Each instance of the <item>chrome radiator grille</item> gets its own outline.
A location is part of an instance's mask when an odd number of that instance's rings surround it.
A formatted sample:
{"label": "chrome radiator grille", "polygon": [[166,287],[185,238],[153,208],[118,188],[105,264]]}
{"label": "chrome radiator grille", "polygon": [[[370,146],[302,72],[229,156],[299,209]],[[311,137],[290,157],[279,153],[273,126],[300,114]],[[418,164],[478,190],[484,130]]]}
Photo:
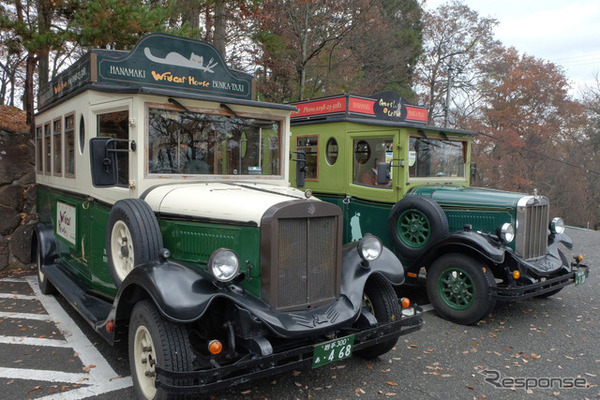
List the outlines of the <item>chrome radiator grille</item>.
{"label": "chrome radiator grille", "polygon": [[[312,210],[313,215],[299,215],[297,206],[293,205],[275,215],[268,224],[263,224],[261,231],[261,247],[269,247],[261,249],[261,297],[273,307],[279,310],[304,309],[335,300],[339,294],[341,271],[341,215],[331,215],[332,208],[326,203],[316,203],[318,207]],[[270,238],[267,244],[266,238]]]}
{"label": "chrome radiator grille", "polygon": [[307,304],[335,298],[336,271],[335,242],[335,217],[322,217],[324,218],[301,219],[283,219],[279,221],[280,237],[278,250],[279,254],[278,285],[278,308],[285,308],[303,304]]}
{"label": "chrome radiator grille", "polygon": [[547,251],[548,239],[549,213],[549,203],[546,197],[539,197],[527,196],[520,200],[517,208],[516,245],[516,252],[525,259],[533,259],[545,256]]}

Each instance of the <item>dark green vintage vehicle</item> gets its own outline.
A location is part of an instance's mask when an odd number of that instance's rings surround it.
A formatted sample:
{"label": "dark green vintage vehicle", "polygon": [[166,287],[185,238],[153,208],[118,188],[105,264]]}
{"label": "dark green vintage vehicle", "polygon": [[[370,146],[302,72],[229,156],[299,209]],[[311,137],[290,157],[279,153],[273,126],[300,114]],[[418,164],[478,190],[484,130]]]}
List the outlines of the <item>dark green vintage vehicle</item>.
{"label": "dark green vintage vehicle", "polygon": [[385,246],[395,249],[404,266],[408,284],[419,284],[425,276],[428,296],[438,315],[457,323],[470,324],[480,320],[500,301],[513,301],[553,295],[566,286],[584,282],[588,269],[579,257],[570,260],[564,250],[574,247],[560,218],[550,218],[549,198],[536,194],[513,193],[470,186],[471,165],[470,158],[471,141],[476,132],[427,126],[427,110],[408,104],[399,96],[388,92],[368,97],[345,95],[294,103],[299,110],[292,114],[292,151],[295,155],[290,176],[293,187],[307,188],[320,198],[341,206],[344,217],[344,241],[355,241],[369,231],[381,238]]}
{"label": "dark green vintage vehicle", "polygon": [[289,185],[289,119],[293,107],[256,101],[253,77],[228,68],[220,54],[209,43],[162,34],[150,34],[141,39],[131,52],[94,49],[42,89],[35,125],[37,202],[39,218],[32,244],[42,293],[59,292],[108,343],[127,342],[133,384],[138,398],[155,399],[191,397],[293,369],[319,367],[355,354],[371,359],[392,350],[399,337],[422,327],[422,309],[396,296],[394,288],[406,279],[399,259],[372,234],[352,243],[343,243],[341,210],[333,204],[316,199]]}

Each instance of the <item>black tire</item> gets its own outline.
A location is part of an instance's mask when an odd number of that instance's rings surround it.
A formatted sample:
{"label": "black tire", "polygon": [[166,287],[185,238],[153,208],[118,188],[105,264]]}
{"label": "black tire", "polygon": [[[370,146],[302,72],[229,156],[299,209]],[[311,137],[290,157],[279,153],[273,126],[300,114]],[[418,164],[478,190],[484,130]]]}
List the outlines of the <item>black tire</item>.
{"label": "black tire", "polygon": [[493,275],[486,264],[472,257],[457,253],[451,253],[443,256],[436,260],[428,269],[426,286],[429,299],[436,312],[442,317],[453,322],[466,325],[473,324],[486,316],[495,306],[496,300],[492,295],[491,290],[496,284]]}
{"label": "black tire", "polygon": [[158,259],[159,253],[163,246],[162,235],[156,218],[150,206],[144,201],[140,199],[124,199],[116,202],[109,213],[106,236],[106,248],[109,266],[116,288],[120,286],[127,275],[137,265]]}
{"label": "black tire", "polygon": [[42,254],[41,245],[38,239],[36,242],[36,255],[37,273],[38,283],[41,293],[47,295],[51,295],[56,293],[57,291],[53,284],[49,281],[42,271],[44,264],[44,258]]}
{"label": "black tire", "polygon": [[426,252],[432,244],[442,239],[448,232],[448,223],[446,215],[440,206],[434,201],[428,198],[419,196],[406,196],[395,204],[391,211],[388,222],[388,227],[391,239],[400,255],[406,258],[411,259],[417,258]]}
{"label": "black tire", "polygon": [[[391,322],[401,318],[402,314],[401,308],[395,291],[391,284],[382,276],[378,274],[375,274],[370,277],[365,286],[363,297],[363,307],[367,307],[369,312],[373,314],[378,322]],[[399,336],[390,340],[355,352],[354,354],[360,357],[368,360],[373,359],[390,351],[396,345]]]}
{"label": "black tire", "polygon": [[[162,317],[154,305],[149,300],[143,300],[134,306],[130,319],[128,343],[129,362],[135,391],[139,399],[154,399],[159,400],[181,398],[156,387],[154,372],[156,363],[166,369],[181,372],[191,371],[193,367],[193,355],[187,330],[184,325],[171,322]],[[174,385],[189,385],[194,383],[190,380],[176,381],[169,380],[165,382]]]}

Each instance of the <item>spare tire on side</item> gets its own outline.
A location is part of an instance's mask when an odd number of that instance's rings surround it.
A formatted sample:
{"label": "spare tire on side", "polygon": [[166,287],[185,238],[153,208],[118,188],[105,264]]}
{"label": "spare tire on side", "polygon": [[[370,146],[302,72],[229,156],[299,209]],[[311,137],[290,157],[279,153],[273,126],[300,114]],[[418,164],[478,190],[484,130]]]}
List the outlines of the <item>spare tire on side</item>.
{"label": "spare tire on side", "polygon": [[106,248],[109,267],[116,287],[118,288],[132,269],[143,263],[158,259],[159,253],[163,246],[162,235],[156,217],[148,204],[140,199],[124,199],[116,202],[111,209],[108,220],[106,236]]}
{"label": "spare tire on side", "polygon": [[440,206],[434,201],[426,197],[414,196],[407,196],[396,203],[392,209],[389,218],[388,225],[390,236],[395,247],[399,254],[407,258],[415,258],[420,256],[425,253],[432,244],[442,239],[448,232],[448,223],[446,215]]}

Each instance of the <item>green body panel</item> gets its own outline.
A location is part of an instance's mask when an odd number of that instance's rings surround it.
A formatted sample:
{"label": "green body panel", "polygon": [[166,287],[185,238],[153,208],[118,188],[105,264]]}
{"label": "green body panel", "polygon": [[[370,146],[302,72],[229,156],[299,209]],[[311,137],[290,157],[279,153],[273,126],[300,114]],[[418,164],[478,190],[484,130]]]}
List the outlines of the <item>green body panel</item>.
{"label": "green body panel", "polygon": [[250,277],[246,277],[242,284],[244,288],[256,296],[260,298],[260,229],[256,227],[248,227],[228,225],[159,219],[159,224],[163,238],[164,246],[170,250],[172,259],[196,264],[205,269],[211,254],[219,248],[227,248],[236,252],[240,259],[240,271],[247,273],[248,265],[251,265]]}
{"label": "green body panel", "polygon": [[[106,232],[110,207],[96,202],[90,201],[85,197],[51,189],[47,186],[37,185],[37,202],[40,222],[51,223],[54,229],[58,257],[56,261],[83,282],[90,291],[113,299],[117,292],[109,267],[106,251]],[[231,225],[200,223],[159,219],[159,224],[163,238],[164,246],[171,251],[171,260],[195,263],[200,268],[205,268],[211,253],[218,248],[226,247],[235,251],[240,258],[242,273],[251,265],[251,277],[246,279],[241,285],[253,295],[260,297],[260,229],[256,227],[248,227]],[[69,241],[57,233],[58,221],[57,207],[58,203],[71,207],[75,214],[73,222],[75,226],[74,236]]]}
{"label": "green body panel", "polygon": [[370,233],[379,237],[384,245],[389,248],[393,248],[393,244],[389,237],[387,221],[393,204],[385,203],[379,203],[361,200],[354,198],[344,201],[344,197],[328,195],[329,194],[320,194],[317,196],[321,199],[335,204],[341,208],[343,212],[343,239],[345,243],[357,241],[367,233]]}
{"label": "green body panel", "polygon": [[[37,185],[37,203],[40,222],[51,223],[55,232],[57,255],[57,262],[64,266],[74,275],[83,281],[90,290],[111,297],[115,295],[116,291],[108,266],[105,248],[106,234],[106,226],[110,209],[105,206],[89,201],[86,197],[52,189],[43,185]],[[67,239],[57,233],[60,217],[57,213],[57,204],[65,204],[74,208],[74,220],[70,221],[74,224],[75,234],[72,241]]]}

